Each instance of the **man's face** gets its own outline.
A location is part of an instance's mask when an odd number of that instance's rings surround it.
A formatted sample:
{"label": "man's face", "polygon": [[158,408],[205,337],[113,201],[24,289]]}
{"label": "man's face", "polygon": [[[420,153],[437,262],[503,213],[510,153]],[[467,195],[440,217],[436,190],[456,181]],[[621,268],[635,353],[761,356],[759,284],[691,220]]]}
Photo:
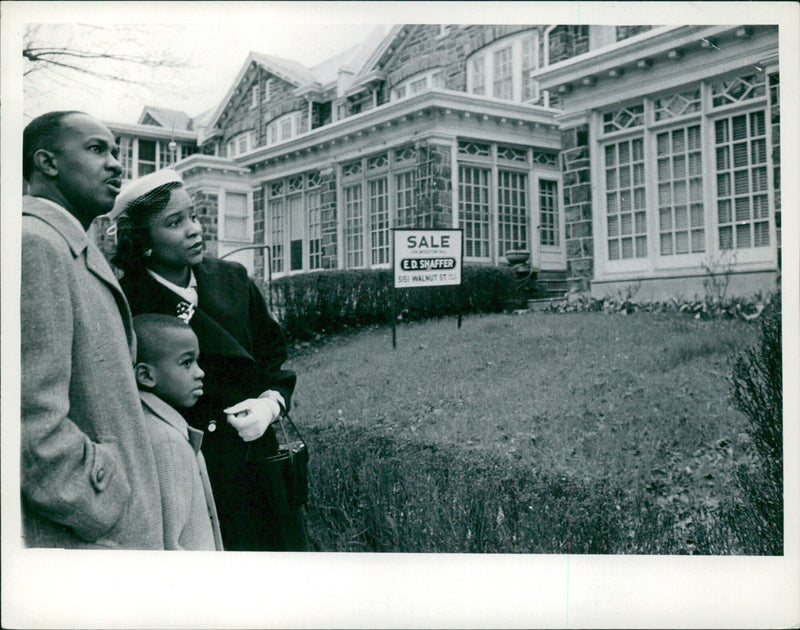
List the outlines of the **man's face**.
{"label": "man's face", "polygon": [[118,152],[113,135],[106,126],[89,116],[81,114],[72,114],[62,120],[60,136],[53,146],[54,162],[58,169],[57,178],[58,187],[74,214],[91,219],[110,211],[120,190],[122,169],[117,157]]}
{"label": "man's face", "polygon": [[198,340],[192,330],[188,328],[184,330],[170,330],[165,339],[158,359],[149,362],[153,370],[155,384],[152,389],[153,393],[170,404],[174,407],[192,407],[203,393],[203,381],[204,373],[198,364],[199,350]]}

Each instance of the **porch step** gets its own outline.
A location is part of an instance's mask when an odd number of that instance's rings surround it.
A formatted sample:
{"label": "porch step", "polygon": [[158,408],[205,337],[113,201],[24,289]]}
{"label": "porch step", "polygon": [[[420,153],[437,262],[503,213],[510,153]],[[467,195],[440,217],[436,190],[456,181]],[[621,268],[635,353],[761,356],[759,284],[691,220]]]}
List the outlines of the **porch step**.
{"label": "porch step", "polygon": [[536,280],[536,292],[535,299],[541,299],[560,298],[564,296],[568,289],[566,270],[540,270],[537,275]]}

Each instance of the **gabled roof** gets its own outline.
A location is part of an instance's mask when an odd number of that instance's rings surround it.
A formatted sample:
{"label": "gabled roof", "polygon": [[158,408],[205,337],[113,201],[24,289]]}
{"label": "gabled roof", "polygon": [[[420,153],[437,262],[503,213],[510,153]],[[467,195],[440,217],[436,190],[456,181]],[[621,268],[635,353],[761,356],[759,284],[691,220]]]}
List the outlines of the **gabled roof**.
{"label": "gabled roof", "polygon": [[150,106],[145,106],[137,122],[139,124],[153,124],[154,121],[157,126],[182,131],[193,130],[192,119],[183,111],[161,108]]}
{"label": "gabled roof", "polygon": [[360,69],[361,72],[368,72],[374,69],[382,60],[386,53],[391,51],[398,37],[404,37],[408,34],[408,30],[412,25],[400,24],[393,26],[373,48],[370,55],[364,61],[363,65]]}
{"label": "gabled roof", "polygon": [[347,70],[357,75],[365,68],[366,63],[373,55],[375,48],[383,38],[384,27],[378,25],[367,37],[364,41],[310,68],[296,61],[251,51],[227,93],[208,122],[209,127],[215,127],[221,114],[225,110],[249,68],[255,63],[272,74],[297,87],[310,87],[320,88],[336,81],[340,70]]}

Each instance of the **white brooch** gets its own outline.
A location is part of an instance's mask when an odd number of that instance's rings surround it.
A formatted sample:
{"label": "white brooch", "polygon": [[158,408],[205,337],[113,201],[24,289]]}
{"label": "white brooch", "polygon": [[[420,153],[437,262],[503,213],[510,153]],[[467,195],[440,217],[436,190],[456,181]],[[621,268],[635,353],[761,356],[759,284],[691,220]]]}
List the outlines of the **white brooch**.
{"label": "white brooch", "polygon": [[177,317],[184,321],[188,325],[195,311],[195,306],[191,302],[185,301],[181,301],[177,307]]}

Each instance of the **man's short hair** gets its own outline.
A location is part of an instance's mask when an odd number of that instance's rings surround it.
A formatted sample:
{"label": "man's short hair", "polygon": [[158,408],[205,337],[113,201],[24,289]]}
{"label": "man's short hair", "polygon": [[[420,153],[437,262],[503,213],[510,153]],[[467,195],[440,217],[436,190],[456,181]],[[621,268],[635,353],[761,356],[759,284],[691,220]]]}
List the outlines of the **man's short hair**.
{"label": "man's short hair", "polygon": [[55,111],[44,114],[32,120],[25,128],[23,132],[23,177],[28,182],[34,170],[34,154],[41,149],[51,150],[60,138],[63,119],[70,115],[76,114],[87,115],[83,112],[72,110]]}
{"label": "man's short hair", "polygon": [[159,360],[165,347],[167,347],[166,340],[171,332],[178,331],[192,330],[190,326],[181,319],[175,316],[157,313],[146,313],[133,316],[133,324],[137,339],[137,363],[147,363]]}

